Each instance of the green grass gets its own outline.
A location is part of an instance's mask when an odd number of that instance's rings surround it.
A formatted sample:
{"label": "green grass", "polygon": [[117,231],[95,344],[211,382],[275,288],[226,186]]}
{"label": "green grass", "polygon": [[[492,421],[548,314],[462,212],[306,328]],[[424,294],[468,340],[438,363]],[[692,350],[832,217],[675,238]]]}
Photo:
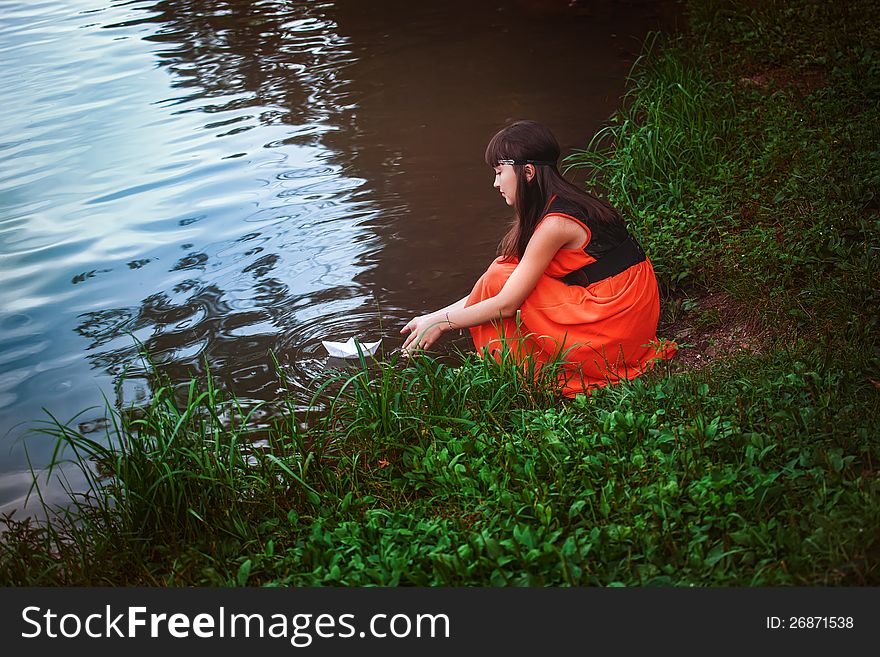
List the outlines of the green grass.
{"label": "green grass", "polygon": [[659,44],[660,36],[655,33],[646,41],[645,50],[633,67],[622,109],[614,114],[609,124],[598,132],[585,150],[576,150],[563,161],[567,168],[587,167],[593,174],[587,186],[613,189],[617,206],[629,212],[649,207],[676,210],[684,208],[694,191],[717,178],[727,163],[726,143],[732,131],[734,110],[732,99],[719,84],[709,79],[683,52],[668,45],[663,49]]}
{"label": "green grass", "polygon": [[[156,375],[150,405],[115,415],[107,434],[98,441],[51,420],[32,438],[58,441],[57,460],[71,459],[92,481],[89,495],[76,496],[51,524],[8,518],[0,553],[1,583],[8,585],[636,585],[880,585],[880,431],[880,291],[880,29],[872,19],[874,2],[818,3],[803,1],[782,3],[692,2],[690,35],[671,41],[653,37],[631,75],[629,94],[607,127],[567,164],[590,168],[593,179],[628,216],[655,265],[667,305],[693,315],[697,328],[717,330],[727,315],[692,302],[704,291],[721,292],[760,317],[768,337],[761,353],[733,352],[696,371],[663,366],[640,378],[564,402],[554,392],[552,367],[538,380],[505,355],[499,361],[466,355],[457,366],[429,357],[371,362],[319,382],[308,405],[283,394],[272,403],[269,425],[206,378],[182,389]],[[295,410],[304,406],[322,409],[307,416]]]}
{"label": "green grass", "polygon": [[[710,375],[669,375],[660,369],[640,379],[564,403],[548,403],[548,391],[520,380],[515,389],[496,386],[499,377],[521,377],[514,364],[471,357],[455,369],[427,357],[363,368],[348,376],[331,401],[336,412],[312,420],[309,436],[298,434],[291,416],[283,414],[269,430],[248,430],[247,416],[233,426],[219,415],[237,406],[208,385],[202,390],[194,383],[186,399],[161,386],[151,404],[135,416],[118,418],[103,446],[59,427],[54,431],[103,475],[96,495],[48,526],[9,520],[2,556],[5,583],[16,585],[401,585],[651,585],[865,584],[878,582],[875,554],[880,527],[880,486],[873,468],[879,456],[871,421],[853,410],[873,403],[855,376],[823,375],[803,363],[763,362],[760,374],[743,379],[736,363]],[[257,436],[267,442],[263,450],[250,447]]]}

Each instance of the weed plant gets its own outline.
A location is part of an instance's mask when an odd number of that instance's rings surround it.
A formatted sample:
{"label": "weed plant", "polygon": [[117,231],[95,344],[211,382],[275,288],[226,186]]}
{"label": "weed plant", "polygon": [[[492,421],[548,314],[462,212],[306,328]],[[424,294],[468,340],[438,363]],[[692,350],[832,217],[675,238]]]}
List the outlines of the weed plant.
{"label": "weed plant", "polygon": [[[765,362],[762,374],[739,380],[735,365],[726,377],[670,376],[661,370],[565,403],[547,403],[553,388],[527,382],[514,362],[470,356],[455,369],[424,355],[407,363],[391,362],[351,373],[330,405],[338,411],[312,421],[309,437],[299,434],[289,416],[277,419],[262,450],[253,450],[246,416],[236,425],[221,421],[217,410],[236,403],[196,384],[183,407],[162,387],[140,417],[118,417],[103,446],[59,426],[53,433],[78,454],[82,467],[96,466],[102,477],[90,496],[49,525],[8,519],[2,557],[5,584],[151,585],[656,585],[863,584],[877,581],[875,553],[880,519],[872,424],[854,410],[871,401],[860,398],[858,379],[819,374],[802,363],[786,374],[778,363]],[[506,377],[519,387],[498,396],[498,382]]]}

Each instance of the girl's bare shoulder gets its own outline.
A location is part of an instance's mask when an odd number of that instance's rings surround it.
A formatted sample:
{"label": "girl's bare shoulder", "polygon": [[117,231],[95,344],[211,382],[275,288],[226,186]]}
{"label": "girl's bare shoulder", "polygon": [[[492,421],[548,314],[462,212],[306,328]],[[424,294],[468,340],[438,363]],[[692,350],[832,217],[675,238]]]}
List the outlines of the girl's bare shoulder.
{"label": "girl's bare shoulder", "polygon": [[545,216],[539,223],[535,231],[536,235],[540,231],[548,231],[547,236],[551,233],[555,236],[566,239],[563,248],[576,248],[585,241],[589,234],[585,226],[576,219],[568,215],[551,213]]}

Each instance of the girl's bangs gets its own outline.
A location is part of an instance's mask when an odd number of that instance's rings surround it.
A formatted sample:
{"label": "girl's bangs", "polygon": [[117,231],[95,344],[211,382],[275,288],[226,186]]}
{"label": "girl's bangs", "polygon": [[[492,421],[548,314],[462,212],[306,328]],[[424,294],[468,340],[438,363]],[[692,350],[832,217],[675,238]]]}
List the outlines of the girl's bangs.
{"label": "girl's bangs", "polygon": [[501,133],[497,133],[492,138],[487,146],[485,154],[485,161],[490,167],[494,167],[498,165],[499,160],[510,159],[516,159],[510,151],[509,146],[506,142]]}

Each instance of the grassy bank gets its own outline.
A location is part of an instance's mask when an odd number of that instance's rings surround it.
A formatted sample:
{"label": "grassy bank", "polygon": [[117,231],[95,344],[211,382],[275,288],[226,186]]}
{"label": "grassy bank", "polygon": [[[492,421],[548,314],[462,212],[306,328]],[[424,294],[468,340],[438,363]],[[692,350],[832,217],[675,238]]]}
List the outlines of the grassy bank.
{"label": "grassy bank", "polygon": [[[643,378],[564,403],[512,367],[471,357],[456,369],[427,358],[367,367],[329,382],[318,395],[327,408],[321,416],[302,417],[282,394],[270,425],[256,428],[234,398],[208,381],[194,381],[185,394],[158,379],[150,406],[117,416],[106,440],[96,442],[66,427],[45,427],[94,479],[94,493],[80,498],[49,526],[7,518],[0,560],[5,585],[651,585],[880,584],[880,435],[880,353],[877,338],[880,315],[880,150],[880,29],[873,22],[873,2],[817,3],[805,1],[783,3],[694,3],[691,35],[672,43],[655,40],[635,69],[622,109],[586,152],[573,155],[568,164],[588,167],[640,234],[663,284],[666,336],[683,342],[682,358],[702,350],[704,365],[660,367]],[[742,315],[754,333],[707,356],[706,346]],[[724,298],[723,309],[704,300]]]}

